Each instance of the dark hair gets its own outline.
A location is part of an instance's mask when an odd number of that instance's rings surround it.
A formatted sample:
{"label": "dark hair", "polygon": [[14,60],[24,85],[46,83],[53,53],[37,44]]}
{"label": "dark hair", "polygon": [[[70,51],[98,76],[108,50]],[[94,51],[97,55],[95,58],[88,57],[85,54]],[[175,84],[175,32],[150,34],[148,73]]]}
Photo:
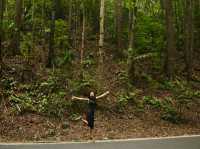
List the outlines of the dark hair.
{"label": "dark hair", "polygon": [[[88,97],[90,100],[94,100],[95,102],[96,98],[96,92],[92,91],[90,91]],[[92,98],[90,95],[91,92],[95,93],[94,94],[94,96]]]}

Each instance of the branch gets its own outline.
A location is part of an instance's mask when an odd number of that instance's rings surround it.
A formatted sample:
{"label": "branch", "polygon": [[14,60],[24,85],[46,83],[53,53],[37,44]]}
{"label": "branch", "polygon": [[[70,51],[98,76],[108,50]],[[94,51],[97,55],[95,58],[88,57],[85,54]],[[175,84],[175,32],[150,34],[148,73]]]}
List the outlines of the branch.
{"label": "branch", "polygon": [[132,60],[137,61],[143,60],[148,58],[155,57],[157,55],[154,53],[147,53],[149,54],[144,54],[133,58],[135,59]]}
{"label": "branch", "polygon": [[106,96],[111,92],[108,91],[106,92],[101,95],[96,97],[96,99],[98,99],[102,98]]}
{"label": "branch", "polygon": [[72,100],[76,99],[77,100],[88,101],[89,99],[88,98],[84,98],[80,97],[72,96]]}

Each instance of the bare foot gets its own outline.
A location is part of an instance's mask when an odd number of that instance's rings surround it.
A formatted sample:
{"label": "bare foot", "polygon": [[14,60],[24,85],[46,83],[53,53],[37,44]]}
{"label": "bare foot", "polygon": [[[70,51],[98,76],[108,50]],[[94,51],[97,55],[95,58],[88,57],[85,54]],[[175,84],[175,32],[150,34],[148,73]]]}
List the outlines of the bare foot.
{"label": "bare foot", "polygon": [[81,119],[87,126],[88,124],[88,122],[86,120],[82,119]]}

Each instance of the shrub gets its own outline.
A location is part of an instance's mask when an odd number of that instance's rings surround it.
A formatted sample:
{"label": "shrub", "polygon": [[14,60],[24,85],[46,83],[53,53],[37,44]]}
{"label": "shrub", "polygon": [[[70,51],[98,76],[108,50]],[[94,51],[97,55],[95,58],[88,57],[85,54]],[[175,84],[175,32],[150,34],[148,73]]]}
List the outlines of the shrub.
{"label": "shrub", "polygon": [[156,109],[159,108],[159,109],[162,108],[162,104],[160,100],[159,101],[156,97],[148,96],[144,96],[143,99],[145,104],[149,105]]}

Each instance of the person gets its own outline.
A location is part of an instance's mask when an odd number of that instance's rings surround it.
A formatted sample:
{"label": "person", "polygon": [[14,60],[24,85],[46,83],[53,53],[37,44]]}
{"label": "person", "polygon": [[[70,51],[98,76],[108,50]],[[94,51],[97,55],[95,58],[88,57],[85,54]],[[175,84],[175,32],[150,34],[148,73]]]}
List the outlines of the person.
{"label": "person", "polygon": [[96,101],[98,99],[100,99],[108,95],[109,93],[109,91],[106,92],[101,95],[96,97],[96,96],[95,92],[91,92],[90,91],[89,96],[88,98],[84,98],[80,97],[72,96],[72,100],[76,99],[77,100],[88,101],[88,107],[86,116],[86,120],[82,119],[82,120],[90,129],[90,139],[93,139],[93,133],[94,125],[95,113],[97,104]]}

